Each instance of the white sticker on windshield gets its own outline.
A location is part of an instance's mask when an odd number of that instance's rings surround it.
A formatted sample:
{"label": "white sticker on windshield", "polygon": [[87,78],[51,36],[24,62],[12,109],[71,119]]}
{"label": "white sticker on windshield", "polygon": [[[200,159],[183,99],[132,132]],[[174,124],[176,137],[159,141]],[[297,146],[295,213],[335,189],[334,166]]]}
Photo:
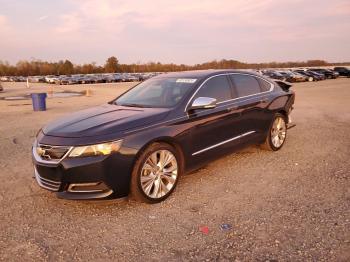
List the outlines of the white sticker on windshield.
{"label": "white sticker on windshield", "polygon": [[179,83],[187,83],[191,84],[195,83],[197,79],[190,79],[186,78],[188,79],[177,79],[176,82]]}

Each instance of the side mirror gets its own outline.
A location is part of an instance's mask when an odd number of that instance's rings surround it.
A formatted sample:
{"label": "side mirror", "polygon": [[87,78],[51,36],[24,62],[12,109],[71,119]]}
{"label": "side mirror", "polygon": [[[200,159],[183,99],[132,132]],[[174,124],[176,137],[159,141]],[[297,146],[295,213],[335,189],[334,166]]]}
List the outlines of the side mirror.
{"label": "side mirror", "polygon": [[193,101],[191,106],[190,106],[189,110],[202,109],[208,109],[215,108],[217,100],[215,98],[205,97],[198,97]]}

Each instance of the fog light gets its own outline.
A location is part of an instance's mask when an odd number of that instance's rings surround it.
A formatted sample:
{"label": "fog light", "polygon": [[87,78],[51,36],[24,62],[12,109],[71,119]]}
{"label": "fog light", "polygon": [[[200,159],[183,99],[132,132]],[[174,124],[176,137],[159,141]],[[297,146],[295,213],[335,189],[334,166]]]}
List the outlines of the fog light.
{"label": "fog light", "polygon": [[67,191],[69,192],[78,193],[91,193],[102,192],[107,190],[111,190],[102,182],[94,182],[92,183],[76,183],[70,184]]}

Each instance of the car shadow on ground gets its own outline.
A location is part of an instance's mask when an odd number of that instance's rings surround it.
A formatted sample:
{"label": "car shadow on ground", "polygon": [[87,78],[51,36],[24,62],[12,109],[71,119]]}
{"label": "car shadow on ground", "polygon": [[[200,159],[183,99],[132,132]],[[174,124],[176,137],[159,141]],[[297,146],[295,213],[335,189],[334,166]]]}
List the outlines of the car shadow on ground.
{"label": "car shadow on ground", "polygon": [[178,201],[182,201],[180,193],[189,191],[192,184],[205,183],[206,179],[212,177],[212,173],[216,166],[222,162],[231,161],[237,162],[252,154],[260,153],[261,151],[269,153],[263,150],[257,145],[253,145],[235,152],[227,153],[216,157],[213,161],[194,170],[186,174],[180,179],[176,189],[170,198],[161,203],[151,204],[138,202],[130,198],[129,196],[121,198],[102,199],[80,200],[71,200],[58,198],[56,194],[48,192],[35,193],[30,197],[40,198],[44,198],[48,201],[52,201],[56,208],[70,208],[75,209],[87,208],[96,211],[101,211],[103,212],[108,211],[110,206],[118,207],[118,209],[140,208],[142,209],[153,206],[165,205],[170,202],[175,203]]}

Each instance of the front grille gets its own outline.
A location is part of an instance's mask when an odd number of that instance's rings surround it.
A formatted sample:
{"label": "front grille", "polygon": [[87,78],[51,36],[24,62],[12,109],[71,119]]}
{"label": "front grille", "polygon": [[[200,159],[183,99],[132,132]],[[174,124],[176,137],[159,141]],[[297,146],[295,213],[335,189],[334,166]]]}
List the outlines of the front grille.
{"label": "front grille", "polygon": [[61,185],[61,183],[60,181],[56,181],[41,177],[36,168],[35,169],[35,177],[37,181],[38,184],[42,187],[48,190],[53,191],[58,191]]}
{"label": "front grille", "polygon": [[64,146],[58,146],[44,145],[38,144],[35,149],[37,154],[42,160],[49,161],[57,162],[61,160],[66,156],[70,149],[70,147]]}

